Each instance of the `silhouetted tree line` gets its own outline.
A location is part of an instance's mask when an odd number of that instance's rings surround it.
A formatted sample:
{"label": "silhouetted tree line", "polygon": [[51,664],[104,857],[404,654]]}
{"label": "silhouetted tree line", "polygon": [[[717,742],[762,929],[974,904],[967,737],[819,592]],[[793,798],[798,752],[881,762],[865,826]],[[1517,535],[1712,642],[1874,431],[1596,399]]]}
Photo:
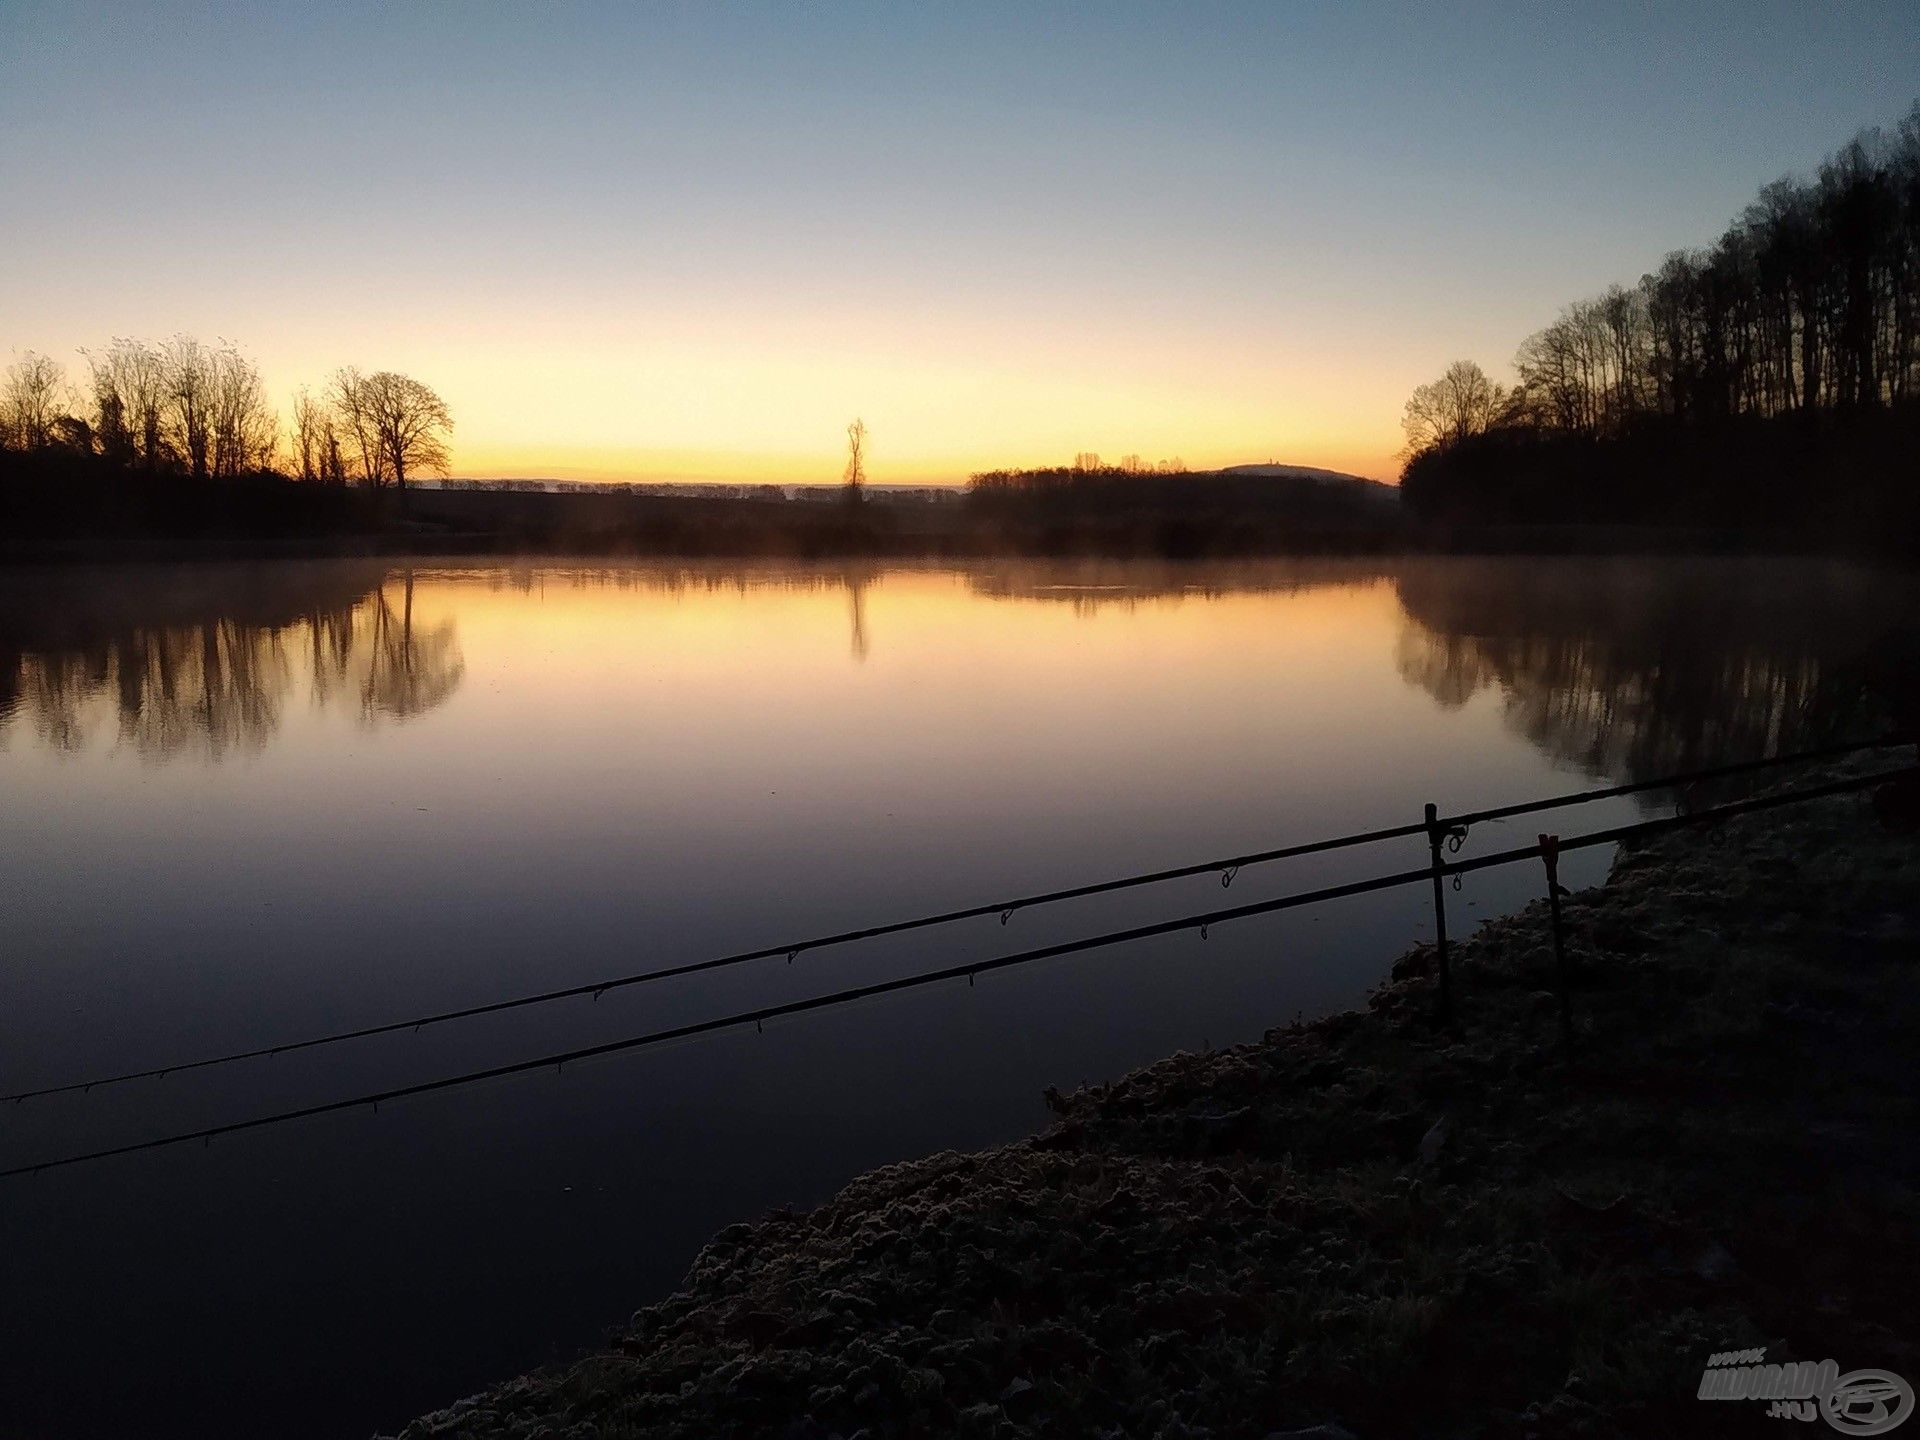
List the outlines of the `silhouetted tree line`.
{"label": "silhouetted tree line", "polygon": [[234,531],[246,534],[363,528],[373,520],[370,506],[345,498],[285,494],[291,480],[336,490],[397,488],[403,497],[410,477],[447,468],[451,412],[432,388],[406,375],[342,368],[315,394],[302,387],[284,427],[255,363],[230,343],[209,346],[187,335],[159,343],[120,338],[98,352],[85,352],[87,373],[76,386],[56,361],[31,351],[19,356],[0,378],[0,512],[18,535]]}
{"label": "silhouetted tree line", "polygon": [[1364,552],[1392,548],[1405,540],[1397,507],[1380,503],[1393,493],[1383,487],[1291,476],[1190,470],[1178,459],[1150,466],[1131,455],[1117,465],[1102,464],[1097,456],[1084,452],[1069,466],[985,471],[970,476],[964,506],[989,550],[1042,555],[1104,555],[1177,558],[1278,553]]}
{"label": "silhouetted tree line", "polygon": [[1897,522],[1909,536],[1916,516],[1910,462],[1920,430],[1920,103],[1893,130],[1866,130],[1827,159],[1812,179],[1774,181],[1710,248],[1675,252],[1637,283],[1576,303],[1518,348],[1513,387],[1498,386],[1468,360],[1416,391],[1406,406],[1405,500],[1419,513],[1450,520],[1643,521],[1770,526],[1796,524],[1812,513],[1851,528]]}
{"label": "silhouetted tree line", "polygon": [[54,451],[99,457],[116,467],[149,475],[172,473],[201,479],[281,472],[303,480],[405,486],[409,475],[447,467],[451,414],[441,398],[420,381],[391,371],[365,375],[352,366],[337,370],[317,398],[304,387],[296,393],[283,454],[280,423],[255,364],[228,342],[212,348],[187,335],[156,344],[121,337],[99,352],[87,352],[88,374],[83,390],[70,385],[62,366],[47,356],[28,351],[9,366],[0,388],[0,448],[27,453]]}
{"label": "silhouetted tree line", "polygon": [[1003,468],[971,474],[966,493],[987,500],[1067,494],[1111,494],[1116,482],[1126,482],[1152,475],[1189,475],[1186,463],[1176,457],[1149,464],[1136,455],[1127,455],[1117,464],[1105,464],[1095,452],[1079,452],[1070,465],[1049,467]]}

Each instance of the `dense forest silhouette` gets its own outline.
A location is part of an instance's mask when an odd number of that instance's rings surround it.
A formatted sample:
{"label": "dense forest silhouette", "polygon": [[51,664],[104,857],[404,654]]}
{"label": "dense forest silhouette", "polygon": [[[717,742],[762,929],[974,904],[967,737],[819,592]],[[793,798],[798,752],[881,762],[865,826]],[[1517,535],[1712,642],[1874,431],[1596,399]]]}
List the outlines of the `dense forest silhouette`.
{"label": "dense forest silhouette", "polygon": [[1190,558],[1264,554],[1367,553],[1403,547],[1410,541],[1392,488],[1347,477],[1190,470],[1178,459],[1150,465],[1130,456],[1117,465],[1102,464],[1097,456],[1082,453],[1068,466],[983,471],[970,476],[964,508],[982,548],[1037,555]]}
{"label": "dense forest silhouette", "polygon": [[1660,523],[1789,536],[1794,542],[1867,543],[1908,553],[1920,532],[1913,457],[1920,442],[1920,103],[1892,131],[1867,130],[1829,157],[1812,179],[1770,183],[1711,247],[1675,252],[1637,282],[1573,304],[1518,349],[1513,388],[1498,387],[1473,361],[1456,362],[1439,380],[1419,388],[1406,406],[1405,502],[1419,515],[1444,522]]}

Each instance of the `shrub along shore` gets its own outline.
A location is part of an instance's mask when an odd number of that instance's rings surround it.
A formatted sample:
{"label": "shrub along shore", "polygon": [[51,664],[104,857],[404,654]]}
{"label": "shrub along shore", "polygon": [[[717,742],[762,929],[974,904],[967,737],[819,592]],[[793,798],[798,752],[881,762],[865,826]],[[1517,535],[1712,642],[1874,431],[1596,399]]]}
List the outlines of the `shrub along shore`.
{"label": "shrub along shore", "polygon": [[1658,838],[1618,855],[1607,883],[1566,900],[1578,1035],[1571,1061],[1561,1048],[1545,902],[1485,926],[1457,947],[1458,1031],[1435,1028],[1429,951],[1409,951],[1363,1010],[1269,1031],[1259,1043],[1171,1058],[1113,1083],[1047,1098],[1058,1122],[1043,1135],[980,1154],[943,1154],[866,1174],[818,1209],[729,1226],[700,1254],[677,1293],[638,1312],[605,1353],[502,1385],[407,1426],[403,1437],[1002,1436],[1512,1436],[1752,1433],[1767,1403],[1697,1399],[1709,1357],[1735,1351],[1920,1377],[1910,1283],[1920,1272],[1920,1084],[1912,1044],[1920,1018],[1920,842],[1877,821],[1869,796],[1849,796]]}

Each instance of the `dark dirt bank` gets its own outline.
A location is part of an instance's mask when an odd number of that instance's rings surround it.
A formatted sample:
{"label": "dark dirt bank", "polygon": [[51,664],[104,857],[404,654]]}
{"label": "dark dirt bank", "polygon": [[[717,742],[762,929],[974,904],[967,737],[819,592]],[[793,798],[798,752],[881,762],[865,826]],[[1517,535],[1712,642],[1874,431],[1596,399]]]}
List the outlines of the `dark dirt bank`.
{"label": "dark dirt bank", "polygon": [[1920,842],[1877,824],[1866,797],[1846,797],[1660,840],[1619,856],[1607,885],[1569,900],[1580,1042],[1570,1065],[1559,1048],[1545,905],[1488,925],[1458,948],[1463,1030],[1435,1032],[1425,951],[1410,952],[1364,1011],[1271,1031],[1260,1044],[1172,1058],[1112,1084],[1049,1099],[1060,1120],[1046,1135],[978,1155],[944,1154],[867,1174],[819,1209],[728,1227],[700,1255],[677,1294],[640,1312],[607,1353],[507,1384],[411,1424],[405,1437],[1005,1436],[1453,1436],[1753,1434],[1768,1430],[1764,1403],[1696,1399],[1708,1354],[1738,1348],[1920,1376],[1913,1287],[1920,1274],[1919,1052]]}

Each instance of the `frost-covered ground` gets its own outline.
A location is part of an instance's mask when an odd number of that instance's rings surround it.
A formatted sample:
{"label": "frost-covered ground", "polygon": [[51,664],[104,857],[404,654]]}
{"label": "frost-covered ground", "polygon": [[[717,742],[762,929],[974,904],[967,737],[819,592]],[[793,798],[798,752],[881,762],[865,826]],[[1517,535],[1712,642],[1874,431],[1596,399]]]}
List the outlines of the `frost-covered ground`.
{"label": "frost-covered ground", "polygon": [[1461,1029],[1436,1031],[1425,952],[1404,956],[1366,1011],[1273,1031],[1260,1044],[1170,1059],[1112,1084],[1050,1099],[1059,1121],[1046,1135],[978,1155],[945,1154],[873,1172],[812,1213],[781,1213],[718,1234],[675,1295],[640,1312],[607,1354],[511,1382],[408,1426],[405,1437],[1014,1436],[1447,1436],[1755,1434],[1766,1405],[1695,1399],[1709,1353],[1765,1346],[1768,1360],[1837,1358],[1841,1371],[1877,1365],[1920,1381],[1919,1297],[1920,840],[1878,825],[1866,797],[1846,797],[1665,838],[1619,857],[1607,884],[1568,901],[1580,1039],[1571,1065],[1561,1052],[1545,904],[1487,926],[1457,949]]}

